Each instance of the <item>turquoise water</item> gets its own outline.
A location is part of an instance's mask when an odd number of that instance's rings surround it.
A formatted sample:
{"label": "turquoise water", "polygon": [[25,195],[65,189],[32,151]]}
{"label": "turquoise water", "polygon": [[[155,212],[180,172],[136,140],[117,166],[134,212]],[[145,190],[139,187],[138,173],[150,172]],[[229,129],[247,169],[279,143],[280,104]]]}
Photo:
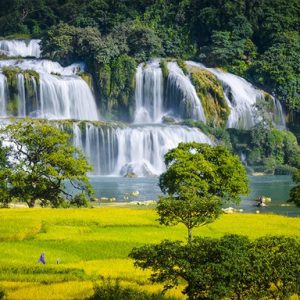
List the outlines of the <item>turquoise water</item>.
{"label": "turquoise water", "polygon": [[[286,200],[289,198],[289,192],[293,184],[290,176],[249,176],[250,188],[251,192],[248,196],[244,197],[242,203],[237,207],[249,212],[255,212],[258,210],[265,213],[276,213],[291,216],[300,216],[300,209],[293,206],[287,206]],[[161,192],[158,185],[158,177],[129,178],[115,177],[100,177],[91,177],[90,180],[95,189],[96,195],[98,197],[116,198],[116,201],[128,201],[124,197],[128,196],[128,200],[136,200],[140,201],[157,199]],[[258,208],[257,209],[255,199],[261,196],[272,197],[272,201],[266,208]],[[129,194],[132,193],[138,191],[139,195],[135,197]],[[234,206],[229,204],[225,206]]]}

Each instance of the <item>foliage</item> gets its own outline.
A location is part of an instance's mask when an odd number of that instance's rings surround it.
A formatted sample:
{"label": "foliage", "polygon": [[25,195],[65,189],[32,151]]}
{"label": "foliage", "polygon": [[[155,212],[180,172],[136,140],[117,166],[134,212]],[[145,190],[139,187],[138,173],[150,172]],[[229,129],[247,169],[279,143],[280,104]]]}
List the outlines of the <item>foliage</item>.
{"label": "foliage", "polygon": [[11,175],[12,172],[11,167],[9,160],[9,148],[4,146],[1,140],[0,145],[0,188],[1,192],[0,199],[0,203],[2,207],[7,207],[9,202],[10,202],[9,184],[10,184],[8,179]]}
{"label": "foliage", "polygon": [[286,106],[298,112],[300,111],[300,92],[299,94],[300,86],[300,57],[299,53],[300,49],[300,36],[298,32],[284,32],[274,38],[274,44],[268,48],[260,58],[253,66],[251,71],[254,78],[261,85],[269,87],[280,100],[286,104]]}
{"label": "foliage", "polygon": [[300,207],[300,170],[298,169],[293,175],[293,180],[297,185],[293,187],[290,191],[290,197],[289,202],[293,202],[297,205],[296,206]]}
{"label": "foliage", "polygon": [[88,164],[80,151],[72,146],[69,141],[70,136],[43,121],[36,121],[28,119],[27,120],[16,122],[6,126],[1,132],[2,137],[11,145],[8,152],[11,161],[10,166],[10,171],[6,176],[8,191],[10,199],[14,198],[27,203],[29,207],[33,207],[37,199],[41,200],[44,206],[49,202],[54,207],[58,207],[65,197],[72,199],[73,195],[65,190],[65,183],[69,182],[74,189],[78,189],[90,196],[92,191],[87,178],[86,173],[92,169]]}
{"label": "foliage", "polygon": [[103,285],[95,286],[94,289],[94,295],[88,299],[93,300],[167,300],[167,299],[171,300],[176,298],[171,298],[167,297],[160,293],[152,293],[152,294],[129,287],[122,287],[117,280],[114,285],[109,281],[106,283],[105,281]]}
{"label": "foliage", "polygon": [[71,199],[70,204],[73,205],[74,205],[78,207],[88,207],[89,205],[89,201],[86,196],[85,194],[81,193],[76,195]]}
{"label": "foliage", "polygon": [[5,291],[4,290],[0,288],[0,299],[3,299],[5,296]]}
{"label": "foliage", "polygon": [[264,297],[275,299],[286,299],[299,292],[299,243],[296,239],[285,237],[263,237],[252,242],[246,237],[235,235],[226,235],[220,239],[202,238],[196,237],[192,243],[183,245],[179,242],[165,241],[156,245],[147,245],[140,248],[134,248],[130,254],[131,258],[135,259],[135,265],[143,269],[152,269],[151,282],[164,283],[165,290],[178,285],[180,280],[184,280],[187,285],[183,292],[190,299],[221,299],[225,298],[236,299],[260,299]]}
{"label": "foliage", "polygon": [[263,122],[260,122],[250,130],[245,130],[229,129],[227,130],[230,136],[230,140],[235,153],[242,153],[246,155],[246,161],[249,166],[256,166],[263,165],[271,174],[276,169],[284,168],[292,170],[292,168],[299,168],[300,158],[300,149],[296,137],[289,131],[282,131],[271,126]]}
{"label": "foliage", "polygon": [[171,225],[182,223],[188,228],[188,240],[192,241],[192,229],[197,226],[212,222],[217,218],[221,211],[221,204],[226,201],[239,202],[239,195],[248,193],[248,184],[245,170],[238,157],[232,156],[224,146],[217,146],[213,147],[207,144],[194,143],[180,143],[178,147],[167,152],[165,156],[165,162],[168,170],[160,176],[159,185],[163,193],[168,195],[160,198],[157,205],[157,209],[160,223],[166,225]]}

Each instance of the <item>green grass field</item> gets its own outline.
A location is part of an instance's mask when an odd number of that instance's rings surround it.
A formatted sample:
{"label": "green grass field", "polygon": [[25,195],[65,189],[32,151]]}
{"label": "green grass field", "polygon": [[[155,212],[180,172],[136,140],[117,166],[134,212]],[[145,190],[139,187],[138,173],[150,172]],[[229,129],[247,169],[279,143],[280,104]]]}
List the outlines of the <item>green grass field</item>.
{"label": "green grass field", "polygon": [[[166,238],[174,240],[186,240],[186,230],[183,226],[169,227],[162,227],[155,221],[157,217],[155,211],[151,209],[142,209],[138,207],[104,207],[91,209],[0,209],[0,288],[5,290],[7,299],[83,299],[93,294],[93,284],[103,278],[120,279],[122,284],[149,291],[158,291],[162,287],[158,285],[151,285],[147,279],[149,273],[133,267],[133,262],[127,258],[128,254],[133,247],[142,245],[146,243],[156,243]],[[283,235],[300,237],[300,218],[289,218],[277,215],[233,214],[223,216],[215,222],[195,230],[195,235],[219,237],[227,233],[233,233],[245,235],[254,238],[265,235]],[[47,265],[36,264],[41,252],[45,252]],[[181,293],[179,289],[170,291],[169,295],[183,299]],[[61,263],[57,265],[56,258],[60,258]]]}

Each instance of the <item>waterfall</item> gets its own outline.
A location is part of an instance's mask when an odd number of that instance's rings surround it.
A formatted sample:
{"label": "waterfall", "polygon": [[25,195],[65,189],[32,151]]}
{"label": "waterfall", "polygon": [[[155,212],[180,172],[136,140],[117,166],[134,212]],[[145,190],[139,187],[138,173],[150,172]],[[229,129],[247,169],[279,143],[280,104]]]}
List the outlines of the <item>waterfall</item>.
{"label": "waterfall", "polygon": [[[4,60],[0,62],[0,68],[9,67],[19,70],[17,76],[17,85],[19,101],[17,105],[17,116],[22,117],[27,116],[39,118],[54,119],[67,119],[90,120],[99,120],[98,112],[95,99],[89,86],[85,81],[75,74],[83,68],[82,64],[74,64],[65,68],[54,62],[47,60]],[[34,97],[30,99],[26,92],[26,86],[23,73],[29,70],[33,70],[38,74],[39,82],[37,83],[31,75],[31,84],[34,91]],[[4,93],[4,87],[0,86],[0,93]],[[3,116],[8,116],[6,112],[3,109]]]}
{"label": "waterfall", "polygon": [[135,94],[136,104],[135,123],[160,123],[163,115],[163,79],[162,72],[159,65],[159,61],[155,60],[146,64],[140,64],[137,69],[136,74],[136,89]]}
{"label": "waterfall", "polygon": [[125,128],[117,127],[97,126],[87,122],[85,123],[74,123],[73,128],[73,141],[75,145],[81,148],[94,168],[93,175],[107,175],[124,176],[130,173],[140,176],[158,175],[162,173],[165,169],[163,157],[168,150],[174,148],[181,142],[189,142],[193,141],[212,144],[212,141],[198,129],[181,126],[167,126],[161,125],[133,126]]}
{"label": "waterfall", "polygon": [[6,116],[6,112],[7,98],[7,82],[6,77],[2,74],[0,72],[0,116]]}
{"label": "waterfall", "polygon": [[281,130],[286,130],[287,128],[285,119],[285,115],[283,111],[282,106],[278,99],[272,97],[274,105],[274,108],[273,121],[277,128]]}
{"label": "waterfall", "polygon": [[[213,68],[206,68],[204,65],[190,61],[187,62],[187,66],[194,67],[205,69],[215,75],[221,82],[223,86],[224,94],[225,98],[230,109],[230,114],[227,123],[227,128],[232,128],[249,129],[255,125],[257,121],[257,115],[255,105],[257,101],[263,99],[263,95],[262,91],[256,88],[250,83],[244,79],[236,75],[218,70]],[[280,103],[276,100],[274,115],[278,115],[280,120],[281,124],[285,124],[284,117]]]}
{"label": "waterfall", "polygon": [[25,117],[26,115],[26,103],[25,88],[25,84],[24,75],[22,74],[18,74],[17,77],[18,99],[19,97],[18,108],[18,117]]}
{"label": "waterfall", "polygon": [[169,62],[168,65],[169,74],[167,82],[167,87],[166,94],[167,92],[166,106],[172,110],[176,114],[184,118],[188,118],[198,120],[200,120],[205,123],[206,121],[203,108],[200,100],[196,92],[195,88],[192,84],[189,77],[183,73],[183,72],[179,67],[176,62]]}
{"label": "waterfall", "polygon": [[31,112],[31,116],[50,119],[67,119],[90,120],[99,120],[95,100],[90,89],[85,81],[78,77],[72,76],[69,77],[65,76],[60,77],[46,74],[40,74],[40,111]]}
{"label": "waterfall", "polygon": [[197,120],[206,121],[202,105],[200,100],[197,95],[196,91],[190,80],[179,67],[176,62],[169,62],[168,67],[169,73],[166,86],[164,86],[164,80],[159,60],[154,60],[145,64],[140,64],[137,69],[136,74],[136,88],[135,92],[136,108],[134,123],[160,123],[163,116],[168,114],[177,118],[189,118]]}
{"label": "waterfall", "polygon": [[0,40],[0,53],[10,57],[34,57],[39,58],[41,54],[40,45],[39,46],[40,40],[36,39],[31,39],[33,40]]}

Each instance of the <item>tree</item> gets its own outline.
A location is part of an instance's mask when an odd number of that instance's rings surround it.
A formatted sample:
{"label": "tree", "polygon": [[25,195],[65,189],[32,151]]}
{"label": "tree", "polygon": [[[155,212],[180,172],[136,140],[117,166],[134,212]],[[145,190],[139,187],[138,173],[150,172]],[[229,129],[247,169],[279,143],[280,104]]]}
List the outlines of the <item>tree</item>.
{"label": "tree", "polygon": [[288,299],[294,294],[299,293],[299,282],[300,244],[295,238],[276,236],[264,237],[251,241],[247,237],[236,235],[226,235],[219,239],[196,237],[193,242],[183,245],[178,241],[170,241],[166,240],[156,245],[147,245],[140,248],[134,248],[130,254],[131,258],[135,259],[135,265],[143,269],[152,269],[151,282],[164,283],[165,290],[177,286],[183,280],[187,283],[183,293],[187,295],[189,300],[213,299]]}
{"label": "tree", "polygon": [[9,148],[5,146],[4,147],[2,142],[0,142],[0,192],[1,190],[0,197],[0,202],[3,207],[7,207],[9,202],[10,202],[9,189],[9,183],[8,179],[11,173],[11,171],[9,159],[8,154],[9,156]]}
{"label": "tree", "polygon": [[69,135],[46,123],[46,121],[39,121],[27,119],[6,126],[1,132],[2,138],[10,144],[8,154],[10,158],[10,172],[6,174],[6,178],[8,189],[8,194],[10,199],[15,198],[20,201],[26,202],[32,208],[37,200],[41,200],[43,206],[50,203],[54,208],[58,206],[66,199],[73,199],[73,193],[66,190],[66,183],[69,183],[74,190],[79,190],[83,193],[89,196],[92,194],[92,189],[88,181],[86,174],[91,168],[80,151],[71,145]]}
{"label": "tree", "polygon": [[291,295],[299,294],[300,290],[300,245],[299,240],[291,237],[279,236],[266,236],[253,241],[250,251],[250,258],[252,262],[252,272],[258,275],[254,278],[253,285],[259,292],[260,299],[264,297],[264,299],[291,299]]}
{"label": "tree", "polygon": [[160,176],[159,183],[162,192],[167,195],[160,198],[157,205],[157,209],[160,223],[166,225],[174,225],[182,222],[188,229],[188,241],[192,242],[192,228],[212,222],[218,217],[221,212],[221,204],[227,201],[231,201],[235,203],[239,203],[241,194],[246,194],[248,191],[248,183],[245,169],[237,156],[233,156],[224,146],[217,146],[213,147],[207,144],[193,143],[180,143],[178,147],[169,151],[165,156],[165,162],[168,170]]}
{"label": "tree", "polygon": [[296,206],[300,207],[300,169],[298,169],[293,175],[293,181],[298,184],[290,190],[290,195],[289,193],[290,199],[287,201],[291,202],[293,202],[297,205]]}

